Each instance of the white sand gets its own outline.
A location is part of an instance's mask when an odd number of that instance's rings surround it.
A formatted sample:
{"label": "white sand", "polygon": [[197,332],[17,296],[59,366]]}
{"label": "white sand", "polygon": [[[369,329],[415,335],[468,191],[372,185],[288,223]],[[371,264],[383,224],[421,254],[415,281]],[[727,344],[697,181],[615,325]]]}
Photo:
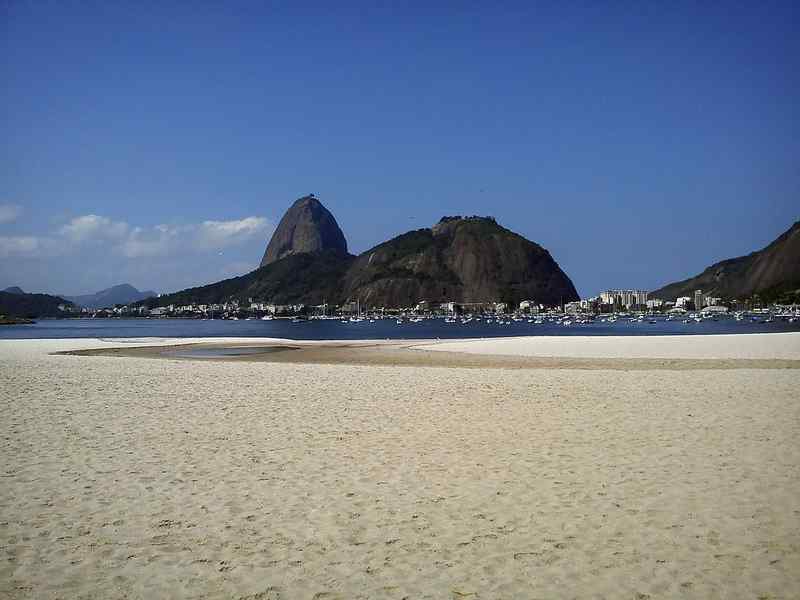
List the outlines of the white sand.
{"label": "white sand", "polygon": [[[100,346],[97,340],[0,341],[0,598],[309,598],[800,598],[800,370],[585,371],[368,367],[47,355],[49,351]],[[785,358],[795,342],[776,337],[774,354]],[[694,358],[699,337],[684,340],[682,354]],[[760,343],[743,341],[741,357],[750,357]],[[506,350],[523,345],[492,340]],[[624,352],[606,340],[605,350]]]}
{"label": "white sand", "polygon": [[545,357],[606,358],[666,358],[709,359],[779,359],[800,360],[800,333],[785,333],[714,335],[663,336],[545,336],[445,341],[418,346],[419,349],[480,354]]}

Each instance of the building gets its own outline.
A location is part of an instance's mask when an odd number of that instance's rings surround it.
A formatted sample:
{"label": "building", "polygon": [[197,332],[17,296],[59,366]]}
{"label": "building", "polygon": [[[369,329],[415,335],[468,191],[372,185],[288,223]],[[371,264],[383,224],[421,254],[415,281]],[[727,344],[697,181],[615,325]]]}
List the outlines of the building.
{"label": "building", "polygon": [[695,310],[701,310],[705,305],[705,297],[701,290],[696,290],[694,293],[694,302]]}
{"label": "building", "polygon": [[581,299],[580,302],[581,309],[582,311],[594,314],[595,313],[602,312],[602,301],[599,296],[596,296],[585,299]]}
{"label": "building", "polygon": [[629,309],[634,307],[645,306],[647,301],[648,292],[643,290],[608,290],[601,293],[600,297],[602,304],[607,304],[612,305],[618,308],[622,308]]}
{"label": "building", "polygon": [[497,302],[493,304],[493,310],[495,314],[502,314],[506,313],[507,309],[508,308],[506,303],[501,302]]}
{"label": "building", "polygon": [[527,313],[535,314],[539,312],[539,305],[534,302],[536,301],[530,300],[522,300],[519,305],[519,311]]}
{"label": "building", "polygon": [[664,304],[663,300],[659,299],[649,299],[646,303],[648,309],[652,309],[661,308]]}
{"label": "building", "polygon": [[448,314],[454,314],[458,312],[458,305],[454,302],[446,302],[440,304],[440,310],[441,310]]}
{"label": "building", "polygon": [[687,304],[688,304],[693,300],[691,299],[693,298],[684,296],[685,297],[680,297],[676,299],[675,306],[678,308],[685,308]]}

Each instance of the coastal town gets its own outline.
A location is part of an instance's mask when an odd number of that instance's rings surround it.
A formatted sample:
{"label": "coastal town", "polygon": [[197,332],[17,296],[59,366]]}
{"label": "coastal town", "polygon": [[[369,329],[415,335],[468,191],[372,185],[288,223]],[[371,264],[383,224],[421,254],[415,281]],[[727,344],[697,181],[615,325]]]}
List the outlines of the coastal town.
{"label": "coastal town", "polygon": [[649,297],[649,291],[633,289],[609,289],[595,296],[554,306],[547,306],[532,300],[524,300],[515,305],[504,302],[491,301],[476,303],[420,301],[413,306],[398,308],[367,306],[357,300],[340,305],[279,304],[262,299],[249,298],[244,301],[234,298],[218,303],[195,303],[149,307],[153,303],[146,301],[97,309],[88,309],[65,304],[58,306],[65,316],[91,318],[161,318],[250,320],[290,319],[294,320],[343,319],[350,323],[363,320],[394,319],[400,321],[439,317],[461,322],[484,319],[499,324],[527,319],[534,324],[544,318],[557,318],[562,322],[581,324],[597,320],[613,323],[619,317],[683,319],[692,320],[730,316],[739,320],[748,315],[766,320],[774,317],[791,320],[800,319],[800,304],[763,304],[753,300],[731,301],[696,290],[692,296],[682,296],[670,301]]}

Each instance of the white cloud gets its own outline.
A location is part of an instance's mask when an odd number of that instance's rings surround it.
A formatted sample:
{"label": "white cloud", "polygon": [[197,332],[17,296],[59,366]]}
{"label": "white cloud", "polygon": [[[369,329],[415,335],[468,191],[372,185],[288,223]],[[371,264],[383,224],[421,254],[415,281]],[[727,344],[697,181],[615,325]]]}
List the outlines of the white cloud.
{"label": "white cloud", "polygon": [[128,233],[129,227],[127,223],[123,222],[116,222],[106,217],[90,214],[73,218],[69,223],[61,228],[60,233],[66,236],[74,242],[80,242],[99,239],[104,240],[116,240],[124,238]]}
{"label": "white cloud", "polygon": [[60,229],[60,233],[75,244],[91,241],[101,241],[109,243],[111,249],[129,258],[164,256],[171,253],[180,253],[217,250],[243,243],[255,236],[263,234],[272,227],[271,223],[263,217],[250,216],[237,220],[222,221],[208,220],[201,223],[175,226],[162,224],[150,227],[131,227],[127,222],[115,221],[103,216],[91,214],[74,218]]}
{"label": "white cloud", "polygon": [[0,258],[19,257],[34,257],[38,256],[43,248],[43,244],[40,238],[32,236],[0,236]]}
{"label": "white cloud", "polygon": [[250,216],[240,220],[222,221],[204,221],[197,229],[195,235],[196,244],[202,248],[217,249],[244,242],[253,236],[263,233],[271,225],[266,218]]}
{"label": "white cloud", "polygon": [[105,216],[90,214],[73,218],[52,235],[36,235],[0,236],[0,258],[37,258],[73,256],[85,256],[89,251],[96,260],[113,257],[129,259],[168,257],[191,264],[192,256],[222,253],[223,249],[243,244],[254,239],[264,239],[273,225],[263,217],[250,216],[237,220],[222,221],[210,220],[192,224],[180,225],[132,226],[123,221],[115,221]]}
{"label": "white cloud", "polygon": [[0,224],[5,223],[10,223],[15,221],[19,216],[22,212],[22,207],[12,204],[0,204]]}
{"label": "white cloud", "polygon": [[132,258],[162,256],[166,255],[173,251],[179,251],[181,245],[180,238],[184,228],[174,228],[164,225],[158,225],[148,229],[137,227],[131,230],[118,248],[125,257]]}

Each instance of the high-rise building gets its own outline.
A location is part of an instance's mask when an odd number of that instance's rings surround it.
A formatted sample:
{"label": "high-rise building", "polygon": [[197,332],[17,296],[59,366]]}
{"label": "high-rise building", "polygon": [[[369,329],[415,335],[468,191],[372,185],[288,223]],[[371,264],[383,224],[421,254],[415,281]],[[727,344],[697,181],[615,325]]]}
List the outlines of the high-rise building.
{"label": "high-rise building", "polygon": [[603,304],[610,304],[619,307],[623,307],[627,309],[637,306],[642,306],[646,305],[647,301],[648,292],[643,290],[608,290],[600,293],[600,298]]}
{"label": "high-rise building", "polygon": [[696,290],[694,293],[694,300],[695,310],[701,310],[705,305],[705,297],[701,290]]}

